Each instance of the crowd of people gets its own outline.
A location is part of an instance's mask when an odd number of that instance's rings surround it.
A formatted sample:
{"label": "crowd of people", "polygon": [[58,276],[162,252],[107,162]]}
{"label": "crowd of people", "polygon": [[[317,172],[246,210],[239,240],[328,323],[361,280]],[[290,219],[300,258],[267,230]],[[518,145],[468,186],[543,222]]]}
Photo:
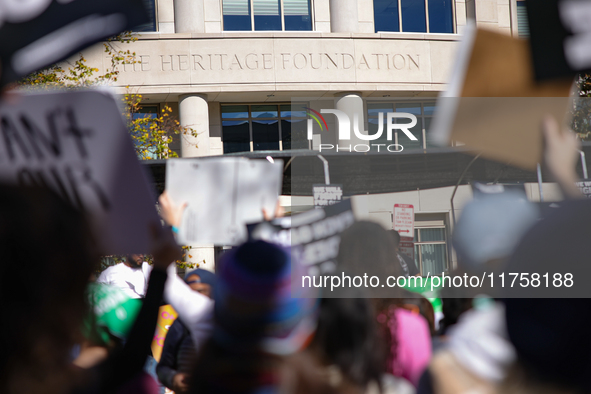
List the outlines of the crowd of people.
{"label": "crowd of people", "polygon": [[[105,270],[94,280],[99,256],[85,217],[49,190],[0,185],[0,256],[0,296],[9,303],[0,328],[0,393],[20,394],[119,393],[156,393],[163,390],[145,368],[152,358],[150,347],[156,327],[159,307],[166,302],[178,313],[178,319],[170,326],[155,373],[160,384],[178,393],[306,393],[587,393],[591,388],[586,372],[590,364],[591,338],[586,332],[591,319],[586,299],[513,298],[509,295],[454,289],[443,289],[443,319],[436,321],[431,304],[425,298],[402,289],[385,289],[379,298],[369,298],[361,287],[340,297],[323,298],[317,289],[292,289],[292,277],[303,270],[296,254],[281,246],[255,239],[225,252],[213,273],[202,269],[190,270],[182,280],[171,263],[181,258],[181,250],[171,236],[171,227],[178,227],[184,205],[172,202],[167,194],[161,196],[162,217],[167,226],[155,222],[151,228],[153,265],[146,264],[141,255],[129,255],[126,261]],[[452,273],[495,271],[507,266],[516,272],[548,270],[574,270],[590,256],[591,210],[588,201],[573,201],[577,194],[571,183],[577,144],[570,134],[560,134],[555,124],[546,123],[546,164],[570,200],[540,221],[527,201],[506,197],[473,200],[465,209],[455,229],[453,243],[458,255],[458,272]],[[342,233],[337,268],[353,275],[367,271],[370,264],[384,275],[403,276],[419,274],[413,261],[400,256],[399,239],[376,223],[359,221]]]}

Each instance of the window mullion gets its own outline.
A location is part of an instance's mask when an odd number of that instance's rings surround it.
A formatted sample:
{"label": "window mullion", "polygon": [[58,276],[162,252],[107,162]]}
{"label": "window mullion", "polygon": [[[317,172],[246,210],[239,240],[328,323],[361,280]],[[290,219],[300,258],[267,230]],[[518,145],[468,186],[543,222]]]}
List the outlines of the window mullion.
{"label": "window mullion", "polygon": [[428,33],[430,32],[429,21],[429,13],[428,4],[428,0],[425,0],[425,8],[426,26],[426,32]]}
{"label": "window mullion", "polygon": [[284,0],[280,0],[280,15],[281,21],[282,31],[285,31],[285,22],[284,5]]}
{"label": "window mullion", "polygon": [[399,32],[401,32],[403,31],[402,24],[402,0],[398,0],[398,9],[399,27]]}
{"label": "window mullion", "polygon": [[[254,1],[257,1],[255,0],[249,0],[250,6],[251,24],[251,31],[255,31],[256,30],[255,27],[254,8]],[[251,147],[251,152],[252,150],[252,146]],[[252,145],[252,143],[250,144]]]}

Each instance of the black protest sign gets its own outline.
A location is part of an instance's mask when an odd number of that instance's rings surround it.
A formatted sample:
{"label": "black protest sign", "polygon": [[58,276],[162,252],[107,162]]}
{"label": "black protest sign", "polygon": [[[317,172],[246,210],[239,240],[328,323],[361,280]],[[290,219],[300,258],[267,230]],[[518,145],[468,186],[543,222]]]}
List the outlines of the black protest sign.
{"label": "black protest sign", "polygon": [[536,79],[541,80],[574,76],[577,72],[591,71],[591,25],[589,21],[591,17],[591,2],[584,0],[534,0],[526,2],[531,48]]}
{"label": "black protest sign", "polygon": [[334,272],[336,265],[335,259],[338,255],[340,240],[340,234],[354,223],[355,219],[350,199],[337,204],[316,209],[288,218],[282,218],[277,220],[247,226],[250,239],[261,239],[288,247],[292,247],[293,253],[297,253],[301,258],[303,263],[307,268],[307,275],[319,275]]}
{"label": "black protest sign", "polygon": [[65,59],[88,46],[126,30],[131,30],[137,26],[148,22],[149,18],[142,0],[30,0],[26,1],[4,0],[0,2],[0,58],[1,66],[0,87],[13,82],[33,72]]}
{"label": "black protest sign", "polygon": [[77,208],[89,214],[102,254],[146,253],[149,249],[149,223],[160,223],[155,207],[155,200],[144,172],[135,154],[132,142],[113,96],[95,91],[29,94],[10,98],[10,102],[0,102],[0,182],[50,187]]}
{"label": "black protest sign", "polygon": [[575,183],[576,185],[579,189],[582,195],[586,198],[591,198],[591,179],[585,179]]}
{"label": "black protest sign", "polygon": [[335,184],[328,185],[324,184],[313,184],[313,196],[314,206],[319,207],[332,205],[337,203],[341,201],[343,193],[342,186],[343,185]]}

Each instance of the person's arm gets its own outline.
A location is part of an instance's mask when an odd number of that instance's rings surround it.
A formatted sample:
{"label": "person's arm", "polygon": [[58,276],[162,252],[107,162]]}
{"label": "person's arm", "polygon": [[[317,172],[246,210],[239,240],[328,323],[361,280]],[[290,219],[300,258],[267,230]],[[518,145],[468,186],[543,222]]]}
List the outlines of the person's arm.
{"label": "person's arm", "polygon": [[162,218],[168,225],[178,228],[180,225],[182,219],[183,213],[188,204],[184,202],[180,204],[176,204],[170,197],[166,190],[159,196],[159,201],[161,208],[160,214]]}
{"label": "person's arm", "polygon": [[182,324],[178,319],[170,327],[166,336],[161,355],[160,360],[156,368],[157,375],[161,383],[169,389],[173,390],[173,378],[177,373],[177,356],[180,344],[183,337],[184,328]]}
{"label": "person's arm", "polygon": [[[207,297],[199,293],[194,291],[183,281],[177,276],[174,269],[169,269],[169,278],[165,291],[165,299],[177,312],[180,319],[190,331],[196,349],[198,349],[209,337],[213,327],[213,302]],[[172,200],[165,190],[159,198],[161,209],[160,215],[167,224],[174,227],[180,226],[183,213],[187,205],[186,202],[178,204]]]}
{"label": "person's arm", "polygon": [[178,314],[178,317],[189,330],[196,349],[199,349],[202,344],[208,339],[213,329],[213,301],[207,297],[199,293],[194,291],[171,270],[170,271],[164,294],[165,299],[175,310]]}

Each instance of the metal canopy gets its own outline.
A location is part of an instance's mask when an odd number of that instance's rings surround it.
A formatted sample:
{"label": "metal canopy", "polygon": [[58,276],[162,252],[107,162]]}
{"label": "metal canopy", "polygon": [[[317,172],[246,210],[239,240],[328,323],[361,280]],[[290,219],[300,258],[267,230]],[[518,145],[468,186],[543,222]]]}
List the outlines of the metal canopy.
{"label": "metal canopy", "polygon": [[[328,161],[330,172],[330,181],[334,184],[342,184],[345,195],[386,193],[443,187],[456,185],[465,171],[461,184],[468,184],[473,181],[511,183],[537,182],[537,175],[535,171],[529,171],[480,157],[474,160],[474,154],[470,154],[468,150],[459,148],[442,148],[398,153],[341,153],[321,152],[322,156]],[[318,157],[319,152],[310,150],[292,150],[288,151],[262,151],[228,154],[223,156],[263,159],[269,156],[275,159],[284,159],[283,195],[312,195],[312,184],[325,183],[325,173],[323,163]],[[163,191],[165,182],[165,160],[143,161],[151,174],[158,190]],[[591,146],[584,146],[585,153],[591,156]],[[583,175],[580,164],[577,169],[582,179]],[[549,174],[543,174],[544,178],[550,180]],[[214,158],[219,156],[209,156],[202,159]]]}

